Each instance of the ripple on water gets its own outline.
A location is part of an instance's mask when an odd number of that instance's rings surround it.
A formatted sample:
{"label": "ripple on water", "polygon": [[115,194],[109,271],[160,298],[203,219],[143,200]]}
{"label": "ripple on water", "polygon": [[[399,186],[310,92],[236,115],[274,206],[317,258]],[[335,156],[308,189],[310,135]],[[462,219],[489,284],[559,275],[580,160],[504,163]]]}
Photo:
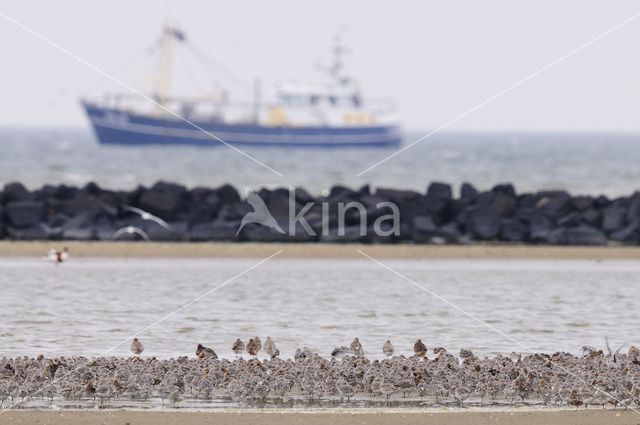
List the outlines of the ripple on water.
{"label": "ripple on water", "polygon": [[550,334],[556,332],[552,329],[515,329],[509,331],[509,334]]}
{"label": "ripple on water", "polygon": [[191,333],[197,330],[196,329],[195,327],[181,327],[177,332],[181,334],[190,333]]}
{"label": "ripple on water", "polygon": [[589,323],[579,322],[569,322],[565,324],[565,325],[569,327],[588,327],[589,325]]}

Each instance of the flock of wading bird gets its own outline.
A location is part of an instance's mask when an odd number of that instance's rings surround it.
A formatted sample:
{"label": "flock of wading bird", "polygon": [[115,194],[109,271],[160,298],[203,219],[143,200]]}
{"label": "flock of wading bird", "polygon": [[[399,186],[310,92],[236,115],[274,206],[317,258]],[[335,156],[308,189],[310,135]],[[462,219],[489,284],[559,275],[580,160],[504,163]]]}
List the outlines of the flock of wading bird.
{"label": "flock of wading bird", "polygon": [[[263,346],[260,337],[253,337],[245,344],[239,339],[231,345],[237,359],[219,359],[214,350],[198,343],[195,359],[183,356],[166,360],[140,357],[144,350],[142,342],[136,337],[130,347],[135,357],[101,357],[90,359],[84,357],[34,358],[24,357],[0,359],[0,406],[11,407],[46,403],[74,407],[98,403],[101,407],[126,405],[150,400],[165,403],[196,403],[200,407],[209,400],[230,401],[246,405],[333,406],[353,403],[432,406],[507,405],[519,404],[589,406],[640,406],[640,350],[633,346],[625,353],[611,351],[607,342],[608,353],[585,345],[580,356],[564,352],[499,355],[480,359],[471,350],[461,349],[457,358],[442,347],[432,349],[434,356],[430,357],[426,345],[419,339],[414,343],[414,356],[394,355],[394,345],[388,340],[381,346],[386,359],[372,361],[366,358],[360,341],[356,337],[349,347],[336,347],[327,359],[305,347],[297,350],[293,359],[281,359],[275,342],[268,336]],[[269,358],[258,360],[258,353],[263,349]],[[241,357],[245,351],[252,357],[248,360]]]}

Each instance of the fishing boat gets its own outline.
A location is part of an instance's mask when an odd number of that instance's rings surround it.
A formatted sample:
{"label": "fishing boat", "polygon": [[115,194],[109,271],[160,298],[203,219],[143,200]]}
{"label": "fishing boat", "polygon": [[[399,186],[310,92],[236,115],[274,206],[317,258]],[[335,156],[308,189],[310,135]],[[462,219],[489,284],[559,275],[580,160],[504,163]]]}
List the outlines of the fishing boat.
{"label": "fishing boat", "polygon": [[96,99],[83,98],[81,102],[99,142],[105,144],[138,145],[197,145],[204,146],[237,145],[272,146],[393,146],[401,143],[401,130],[395,118],[393,103],[388,101],[371,101],[363,98],[358,83],[343,72],[343,55],[345,49],[338,36],[334,42],[332,64],[324,70],[322,79],[313,83],[283,82],[273,84],[274,99],[263,103],[260,82],[255,84],[252,101],[243,103],[243,113],[230,100],[227,92],[195,97],[178,97],[171,94],[172,56],[176,43],[187,43],[184,32],[172,25],[166,25],[157,43],[160,55],[158,77],[153,93],[108,94]]}

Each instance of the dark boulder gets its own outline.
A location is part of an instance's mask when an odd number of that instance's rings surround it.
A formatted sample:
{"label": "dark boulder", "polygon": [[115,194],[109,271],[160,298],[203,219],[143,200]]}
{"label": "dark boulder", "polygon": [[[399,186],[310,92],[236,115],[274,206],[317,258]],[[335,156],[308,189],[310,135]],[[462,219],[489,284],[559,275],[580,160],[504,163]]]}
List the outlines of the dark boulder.
{"label": "dark boulder", "polygon": [[594,208],[590,208],[582,212],[582,220],[583,220],[588,224],[595,227],[599,227],[602,219],[602,213],[598,210]]}
{"label": "dark boulder", "polygon": [[169,227],[167,228],[153,221],[147,221],[143,229],[151,241],[184,241],[188,239],[188,226],[186,222],[172,222],[168,223]]}
{"label": "dark boulder", "polygon": [[97,223],[94,226],[94,235],[97,240],[104,241],[112,240],[113,237],[117,229],[115,227],[111,222],[105,219],[99,219]]}
{"label": "dark boulder", "polygon": [[546,215],[553,218],[558,218],[567,214],[572,208],[572,199],[568,193],[564,192],[541,192],[539,195],[539,199],[535,206]]}
{"label": "dark boulder", "polygon": [[376,196],[381,198],[387,201],[393,202],[397,204],[401,204],[410,200],[418,198],[421,196],[418,192],[407,190],[401,190],[386,188],[377,188],[375,194]]}
{"label": "dark boulder", "polygon": [[[201,202],[193,203],[186,213],[182,214],[181,218],[188,222],[190,226],[203,223],[207,223],[213,220],[216,216],[217,211],[217,207],[207,202],[199,201]],[[214,195],[213,195],[216,199],[218,198]]]}
{"label": "dark boulder", "polygon": [[439,182],[432,182],[428,187],[427,192],[427,196],[439,197],[446,199],[452,199],[452,189],[450,184]]}
{"label": "dark boulder", "polygon": [[592,208],[593,204],[593,200],[591,197],[585,196],[577,196],[572,198],[572,207],[580,211],[584,211],[590,208]]}
{"label": "dark boulder", "polygon": [[174,194],[161,192],[152,190],[146,190],[141,196],[139,202],[140,208],[165,220],[173,220],[175,217],[181,202],[181,199]]}
{"label": "dark boulder", "polygon": [[528,228],[520,220],[514,219],[501,219],[500,235],[500,239],[505,241],[514,242],[523,242],[527,239],[528,235]]}
{"label": "dark boulder", "polygon": [[612,232],[609,236],[610,240],[621,242],[638,242],[639,238],[638,229],[639,229],[640,219],[634,219],[634,220],[622,228]]}
{"label": "dark boulder", "polygon": [[517,195],[516,191],[513,185],[509,183],[504,183],[506,184],[500,184],[496,185],[492,188],[491,192],[496,193],[500,192],[515,198]]}
{"label": "dark boulder", "polygon": [[45,219],[45,204],[41,201],[13,201],[6,204],[6,213],[9,224],[16,227],[20,227],[24,228],[36,226]]}
{"label": "dark boulder", "polygon": [[102,189],[94,182],[90,182],[85,185],[85,187],[81,190],[86,193],[94,196],[97,197],[102,193]]}
{"label": "dark boulder", "polygon": [[491,211],[497,215],[502,217],[506,217],[511,216],[517,204],[517,199],[514,193],[507,191],[500,190],[493,192],[492,200],[490,202],[490,207]]}
{"label": "dark boulder", "polygon": [[6,203],[18,201],[31,201],[35,199],[35,196],[26,189],[25,186],[20,183],[16,182],[12,182],[5,185],[3,191],[3,201]]}
{"label": "dark boulder", "polygon": [[461,185],[460,194],[461,200],[466,201],[471,201],[475,199],[478,194],[478,193],[477,189],[471,184],[466,182]]}
{"label": "dark boulder", "polygon": [[53,197],[59,200],[68,200],[73,199],[76,195],[79,190],[75,187],[68,186],[64,185],[57,186],[56,190],[52,194]]}
{"label": "dark boulder", "polygon": [[90,240],[95,239],[95,231],[93,226],[87,226],[85,227],[68,227],[62,231],[62,239],[67,240],[75,240],[86,241]]}
{"label": "dark boulder", "polygon": [[469,217],[468,229],[475,238],[482,240],[490,240],[496,238],[500,230],[500,220],[499,216],[489,209],[479,209],[479,210],[472,212]]}
{"label": "dark boulder", "polygon": [[240,220],[248,213],[253,211],[252,206],[245,201],[239,201],[232,204],[223,204],[220,209],[217,216],[218,219],[226,221],[233,221]]}
{"label": "dark boulder", "polygon": [[54,239],[52,230],[49,226],[44,223],[40,223],[30,227],[23,228],[19,228],[11,226],[7,226],[7,232],[8,236],[12,239],[19,240],[47,240]]}
{"label": "dark boulder", "polygon": [[413,226],[412,227],[411,239],[417,242],[426,242],[437,233],[438,227],[433,221],[431,217],[427,216],[414,216],[412,222]]}
{"label": "dark boulder", "polygon": [[348,198],[349,199],[354,200],[358,199],[361,193],[345,186],[340,185],[336,185],[331,187],[329,197],[330,199],[335,200]]}
{"label": "dark boulder", "polygon": [[605,245],[607,242],[606,236],[599,229],[584,225],[573,228],[567,228],[566,235],[567,244],[572,245]]}
{"label": "dark boulder", "polygon": [[562,226],[567,226],[574,227],[578,225],[582,222],[582,214],[578,211],[572,211],[557,220],[557,225]]}
{"label": "dark boulder", "polygon": [[68,240],[90,240],[95,239],[94,225],[91,218],[83,215],[78,215],[68,220],[62,227],[62,238]]}
{"label": "dark boulder", "polygon": [[275,229],[255,223],[248,223],[241,229],[239,236],[241,240],[252,242],[285,242],[288,238],[287,229],[281,225],[281,227],[286,233],[280,233]]}
{"label": "dark boulder", "polygon": [[622,228],[625,223],[625,219],[627,212],[625,209],[618,207],[613,207],[613,206],[604,209],[602,216],[602,230],[608,233]]}
{"label": "dark boulder", "polygon": [[545,215],[541,214],[531,216],[529,223],[529,231],[530,239],[536,242],[545,241],[548,235],[553,228],[553,222],[550,218]]}
{"label": "dark boulder", "polygon": [[610,206],[612,203],[610,199],[603,195],[601,195],[596,198],[595,198],[593,203],[595,207],[600,208],[604,208]]}
{"label": "dark boulder", "polygon": [[203,223],[192,226],[188,233],[189,240],[194,241],[233,241],[237,239],[236,233],[240,225],[240,221],[232,221],[234,222],[219,220],[218,220],[207,223]]}
{"label": "dark boulder", "polygon": [[557,227],[549,232],[547,235],[546,240],[547,243],[553,245],[565,245],[567,242],[567,227]]}

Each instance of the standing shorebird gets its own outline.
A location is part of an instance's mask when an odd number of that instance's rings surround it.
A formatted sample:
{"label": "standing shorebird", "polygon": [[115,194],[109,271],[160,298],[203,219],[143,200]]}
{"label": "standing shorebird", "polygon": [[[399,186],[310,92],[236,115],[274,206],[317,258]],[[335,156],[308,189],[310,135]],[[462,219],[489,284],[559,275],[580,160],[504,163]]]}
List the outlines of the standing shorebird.
{"label": "standing shorebird", "polygon": [[138,356],[144,351],[144,347],[142,343],[140,342],[138,338],[134,338],[131,344],[130,349],[134,354]]}
{"label": "standing shorebird", "polygon": [[267,336],[264,346],[264,349],[266,353],[267,354],[273,359],[277,357],[280,353],[274,342],[270,337],[271,336]]}
{"label": "standing shorebird", "polygon": [[387,340],[383,345],[382,350],[383,352],[387,357],[388,358],[392,356],[394,352],[394,347],[390,340]]}
{"label": "standing shorebird", "polygon": [[416,357],[425,357],[427,352],[427,348],[423,342],[422,343],[421,339],[417,339],[417,340],[414,344],[414,352]]}
{"label": "standing shorebird", "polygon": [[242,357],[242,354],[245,348],[245,345],[243,341],[238,338],[234,343],[232,347],[233,352],[238,356]]}
{"label": "standing shorebird", "polygon": [[259,352],[262,348],[262,344],[261,340],[259,336],[255,336],[253,339],[257,346],[257,351]]}
{"label": "standing shorebird", "polygon": [[211,357],[214,359],[218,359],[217,355],[213,349],[206,347],[199,343],[196,350],[196,355],[201,358],[207,357]]}
{"label": "standing shorebird", "polygon": [[50,250],[46,257],[50,261],[57,265],[57,264],[61,263],[67,259],[68,257],[68,248],[65,246],[62,250],[58,250],[54,249]]}
{"label": "standing shorebird", "polygon": [[259,349],[258,343],[256,342],[254,338],[250,338],[250,339],[246,345],[246,350],[248,354],[252,356],[257,357],[257,356]]}
{"label": "standing shorebird", "polygon": [[353,355],[357,357],[364,357],[364,354],[362,346],[358,338],[356,336],[350,346],[350,349]]}

